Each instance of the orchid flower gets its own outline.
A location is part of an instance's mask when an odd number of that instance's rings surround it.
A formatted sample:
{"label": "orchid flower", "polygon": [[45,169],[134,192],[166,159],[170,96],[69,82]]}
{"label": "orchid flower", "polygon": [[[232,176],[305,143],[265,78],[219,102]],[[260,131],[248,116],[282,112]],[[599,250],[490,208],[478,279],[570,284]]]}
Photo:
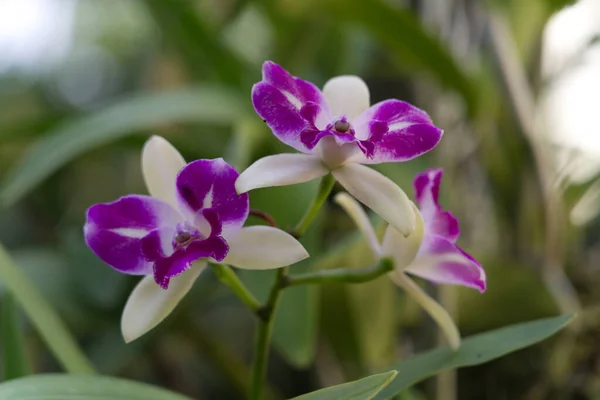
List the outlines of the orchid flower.
{"label": "orchid flower", "polygon": [[154,136],[145,144],[142,155],[142,169],[147,188],[151,196],[139,195],[124,196],[113,202],[94,205],[88,209],[84,232],[86,243],[94,253],[111,267],[124,274],[145,275],[130,295],[122,316],[122,333],[127,342],[134,340],[161,322],[191,288],[194,282],[210,261],[221,262],[240,268],[255,269],[270,269],[284,267],[308,257],[307,252],[299,242],[286,232],[269,226],[242,227],[249,213],[248,194],[238,195],[233,187],[239,173],[222,159],[194,161],[186,165],[183,158],[171,144],[161,137]]}
{"label": "orchid flower", "polygon": [[387,228],[381,245],[376,235],[375,231],[362,207],[352,197],[345,193],[339,193],[336,197],[336,202],[342,206],[355,222],[366,238],[372,251],[376,257],[389,257],[393,258],[395,269],[388,274],[392,281],[409,292],[431,315],[446,333],[451,345],[456,349],[461,341],[458,332],[449,314],[407,277],[406,273],[420,277],[437,284],[450,284],[466,286],[484,292],[486,287],[486,275],[480,264],[471,256],[455,244],[460,234],[458,220],[449,212],[443,210],[438,201],[442,174],[442,169],[434,169],[417,175],[414,181],[414,186],[419,209],[413,204],[417,218],[416,231],[407,239],[390,224]]}
{"label": "orchid flower", "polygon": [[405,102],[394,99],[386,100],[370,106],[369,90],[364,81],[356,76],[340,76],[329,80],[321,91],[311,83],[292,76],[279,65],[268,61],[262,66],[263,79],[252,88],[252,102],[257,113],[267,124],[278,139],[304,154],[281,154],[268,156],[257,161],[241,174],[235,186],[239,194],[256,188],[294,184],[308,181],[331,173],[340,184],[352,195],[386,220],[407,237],[414,229],[415,219],[408,197],[396,184],[376,171],[360,164],[376,164],[386,162],[397,162],[410,160],[432,149],[440,140],[443,132],[433,124],[425,112]]}

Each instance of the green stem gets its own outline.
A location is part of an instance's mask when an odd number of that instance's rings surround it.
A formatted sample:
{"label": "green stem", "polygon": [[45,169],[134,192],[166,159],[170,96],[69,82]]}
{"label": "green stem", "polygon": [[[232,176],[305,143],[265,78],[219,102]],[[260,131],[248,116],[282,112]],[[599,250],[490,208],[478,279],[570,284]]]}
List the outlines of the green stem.
{"label": "green stem", "polygon": [[222,264],[212,264],[213,270],[220,281],[230,288],[247,307],[254,313],[258,313],[261,308],[261,305],[255,297],[245,286],[235,273],[228,265]]}
{"label": "green stem", "polygon": [[273,327],[274,315],[282,292],[283,286],[281,283],[285,276],[288,268],[282,268],[278,270],[270,293],[267,302],[259,312],[259,323],[256,340],[254,368],[253,369],[252,386],[250,400],[261,400],[267,369],[270,343]]}
{"label": "green stem", "polygon": [[284,287],[308,284],[337,283],[361,283],[370,281],[379,277],[393,270],[395,265],[392,260],[387,258],[382,258],[377,264],[369,267],[361,268],[346,268],[326,270],[317,271],[317,272],[301,274],[283,277],[281,283]]}
{"label": "green stem", "polygon": [[298,223],[292,232],[293,236],[298,237],[302,236],[306,231],[316,216],[321,207],[329,195],[335,183],[335,178],[331,174],[327,174],[320,181],[318,193],[302,218]]}
{"label": "green stem", "polygon": [[[281,268],[277,272],[269,297],[265,305],[258,310],[259,324],[257,333],[254,364],[250,400],[261,400],[267,369],[269,350],[273,327],[273,322],[276,309],[283,290],[286,286],[287,278],[287,268]],[[317,194],[304,215],[291,233],[294,237],[299,238],[304,234],[311,224],[329,195],[335,183],[335,179],[331,174],[327,174],[321,180]]]}

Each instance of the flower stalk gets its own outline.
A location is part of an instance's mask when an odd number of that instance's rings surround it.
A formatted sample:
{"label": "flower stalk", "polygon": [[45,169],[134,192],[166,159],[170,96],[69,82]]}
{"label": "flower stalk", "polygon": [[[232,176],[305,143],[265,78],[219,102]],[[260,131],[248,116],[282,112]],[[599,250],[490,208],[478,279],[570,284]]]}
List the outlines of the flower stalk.
{"label": "flower stalk", "polygon": [[261,400],[267,371],[270,344],[273,328],[274,319],[273,317],[280,299],[283,287],[280,283],[285,275],[287,268],[282,268],[277,271],[274,283],[272,287],[267,301],[256,314],[259,316],[259,324],[257,332],[255,348],[255,356],[253,371],[250,400]]}
{"label": "flower stalk", "polygon": [[320,180],[318,192],[304,215],[291,233],[294,237],[298,238],[304,234],[318,213],[321,207],[331,192],[335,183],[335,179],[332,174],[327,174]]}
{"label": "flower stalk", "polygon": [[287,276],[282,279],[281,284],[287,287],[308,284],[339,283],[364,283],[375,279],[393,270],[395,265],[392,259],[383,257],[376,265],[362,268],[345,268],[325,270],[309,273]]}
{"label": "flower stalk", "polygon": [[213,269],[218,279],[233,291],[233,293],[254,313],[258,313],[261,308],[261,304],[256,298],[245,286],[234,271],[228,265],[215,263],[216,264],[212,264]]}
{"label": "flower stalk", "polygon": [[[252,384],[250,396],[250,400],[260,400],[262,395],[267,369],[269,351],[273,327],[274,316],[283,290],[286,286],[287,278],[287,268],[282,268],[277,271],[273,285],[266,303],[256,312],[259,318],[259,324],[257,332],[255,348],[255,357],[253,371]],[[304,215],[291,233],[296,239],[304,234],[311,224],[322,206],[331,192],[335,183],[335,179],[331,174],[327,174],[321,180],[317,194]]]}

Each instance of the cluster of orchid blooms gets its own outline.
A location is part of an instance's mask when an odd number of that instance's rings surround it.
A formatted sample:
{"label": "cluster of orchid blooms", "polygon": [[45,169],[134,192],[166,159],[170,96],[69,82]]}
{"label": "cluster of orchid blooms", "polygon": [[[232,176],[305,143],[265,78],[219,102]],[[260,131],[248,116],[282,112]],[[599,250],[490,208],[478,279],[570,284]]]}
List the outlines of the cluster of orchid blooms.
{"label": "cluster of orchid blooms", "polygon": [[[243,227],[249,213],[248,191],[259,188],[301,183],[331,174],[347,192],[338,193],[335,199],[348,213],[366,237],[373,253],[379,258],[391,259],[395,265],[389,277],[418,300],[446,331],[453,325],[447,314],[436,302],[420,295],[419,287],[407,277],[406,272],[435,283],[463,285],[484,292],[486,284],[485,274],[480,264],[455,244],[460,232],[457,220],[438,203],[442,169],[429,170],[416,176],[414,183],[416,206],[394,182],[365,164],[408,161],[432,149],[440,141],[443,132],[433,124],[425,112],[405,102],[393,99],[370,106],[369,91],[364,81],[355,76],[341,76],[329,80],[321,91],[311,83],[292,76],[279,65],[267,61],[263,67],[263,79],[252,88],[252,102],[256,111],[277,138],[300,152],[273,155],[260,159],[240,174],[223,159],[186,161],[164,138],[154,136],[147,141],[142,153],[142,169],[149,195],[128,195],[109,203],[97,204],[89,208],[84,229],[86,243],[104,262],[121,273],[145,276],[131,293],[124,310],[121,323],[124,339],[129,342],[141,336],[167,317],[209,263],[222,263],[239,268],[260,270],[286,267],[310,256],[303,246],[292,234],[271,226],[258,225]],[[389,223],[383,239],[379,241],[363,208],[356,200],[362,203]],[[456,332],[447,335],[454,348],[460,343]]]}

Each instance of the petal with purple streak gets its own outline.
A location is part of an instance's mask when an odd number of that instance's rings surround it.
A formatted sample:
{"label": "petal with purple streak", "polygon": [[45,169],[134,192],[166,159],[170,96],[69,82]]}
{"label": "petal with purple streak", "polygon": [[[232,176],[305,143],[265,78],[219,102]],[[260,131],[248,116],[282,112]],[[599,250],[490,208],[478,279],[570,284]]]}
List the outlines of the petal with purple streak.
{"label": "petal with purple streak", "polygon": [[[405,270],[412,274],[436,283],[461,285],[479,290],[480,292],[484,292],[486,288],[486,276],[484,270],[476,260],[450,241],[442,237],[436,236],[425,237],[415,261]],[[443,257],[450,256],[456,260],[450,261],[435,261],[436,257]]]}
{"label": "petal with purple streak", "polygon": [[165,203],[150,196],[130,195],[121,198],[111,203],[96,204],[88,209],[86,223],[84,227],[84,234],[87,245],[105,262],[115,269],[123,273],[139,275],[152,273],[152,264],[144,257],[141,247],[142,238],[153,230],[175,225],[183,219],[178,212]]}
{"label": "petal with purple streak", "polygon": [[[224,232],[232,232],[242,227],[248,215],[249,209],[248,194],[237,194],[235,187],[235,182],[239,175],[235,169],[220,158],[212,160],[198,160],[190,163],[179,172],[176,183],[180,208],[189,221],[195,221],[202,210],[210,209],[217,213]],[[207,237],[209,232],[203,232]]]}
{"label": "petal with purple streak", "polygon": [[[374,145],[374,152],[372,158],[360,153],[353,161],[370,164],[406,161],[414,158],[427,152],[436,146],[441,139],[443,131],[432,124],[431,120],[425,112],[407,103],[395,99],[391,99],[375,104],[354,120],[353,124],[357,139],[371,141]],[[382,128],[383,124],[387,125],[387,132]]]}
{"label": "petal with purple streak", "polygon": [[414,185],[416,194],[416,198],[423,216],[428,234],[433,234],[442,236],[452,242],[456,241],[460,233],[458,221],[449,211],[443,211],[439,203],[439,196],[441,181],[443,173],[443,169],[430,169],[415,176]]}
{"label": "petal with purple streak", "polygon": [[415,190],[416,200],[420,208],[432,204],[436,207],[439,207],[439,195],[443,170],[439,168],[437,169],[429,169],[422,173],[416,174],[413,184]]}
{"label": "petal with purple streak", "polygon": [[267,124],[277,138],[301,152],[311,153],[299,140],[300,132],[308,126],[314,126],[320,115],[328,114],[328,109],[323,96],[319,89],[311,83],[292,76],[279,65],[268,61],[263,64],[263,80],[255,85],[252,90],[252,102],[257,113]]}
{"label": "petal with purple streak", "polygon": [[262,69],[263,77],[263,81],[268,83],[279,90],[292,96],[302,104],[309,102],[320,104],[324,104],[324,98],[321,92],[316,86],[309,82],[293,76],[282,67],[274,62],[266,61],[263,65]]}

